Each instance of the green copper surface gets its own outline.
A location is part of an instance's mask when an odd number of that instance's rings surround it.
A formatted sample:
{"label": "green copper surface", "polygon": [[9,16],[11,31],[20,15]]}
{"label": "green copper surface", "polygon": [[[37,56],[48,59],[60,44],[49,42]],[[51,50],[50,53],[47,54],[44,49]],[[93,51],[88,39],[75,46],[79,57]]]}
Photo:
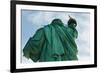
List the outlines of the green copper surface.
{"label": "green copper surface", "polygon": [[47,25],[42,28],[38,29],[33,37],[30,37],[25,46],[23,50],[24,55],[27,59],[28,58],[32,59],[32,61],[37,62],[37,61],[42,62],[57,61],[63,61],[74,60],[78,60],[77,55],[78,52],[76,42],[75,44],[75,40],[78,36],[78,33],[75,27],[77,26],[75,25],[74,27],[74,22],[72,22],[72,24],[70,19],[70,24],[67,25],[69,26],[64,26],[64,25],[60,19],[54,19],[51,24]]}

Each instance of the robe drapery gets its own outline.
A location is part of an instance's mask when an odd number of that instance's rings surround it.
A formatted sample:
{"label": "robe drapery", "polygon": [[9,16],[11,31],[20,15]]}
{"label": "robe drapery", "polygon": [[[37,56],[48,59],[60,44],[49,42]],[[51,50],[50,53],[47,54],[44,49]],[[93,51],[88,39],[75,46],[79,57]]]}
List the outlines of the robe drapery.
{"label": "robe drapery", "polygon": [[33,37],[30,37],[28,41],[23,49],[23,53],[26,58],[30,58],[32,61],[37,62],[37,61],[42,62],[57,61],[62,61],[75,60],[79,59],[77,57],[77,52],[78,52],[76,43],[75,42],[76,37],[77,39],[78,33],[75,27],[75,25],[74,27],[72,23],[71,25],[66,27],[65,25],[64,27],[64,25],[60,19],[54,19],[51,24],[47,25],[42,28],[38,29]]}

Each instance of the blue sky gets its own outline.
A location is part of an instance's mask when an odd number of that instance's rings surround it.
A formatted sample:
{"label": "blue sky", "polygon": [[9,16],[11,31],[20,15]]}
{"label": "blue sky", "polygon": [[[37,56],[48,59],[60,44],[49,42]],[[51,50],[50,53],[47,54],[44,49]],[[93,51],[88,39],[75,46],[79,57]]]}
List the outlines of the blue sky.
{"label": "blue sky", "polygon": [[[89,13],[75,12],[62,12],[46,11],[38,11],[26,10],[22,10],[21,12],[21,16],[22,20],[21,22],[22,28],[21,26],[22,30],[22,33],[21,31],[22,35],[22,41],[21,39],[22,46],[22,50],[23,48],[30,37],[32,37],[36,31],[38,29],[46,25],[50,24],[53,19],[58,18],[62,20],[66,27],[67,23],[68,19],[69,19],[68,15],[69,15],[74,18],[76,19],[78,24],[76,28],[78,31],[78,39],[76,39],[77,47],[78,45],[78,52],[79,50],[78,55],[79,60],[89,60],[90,56],[90,44],[89,40],[90,42],[89,38],[90,40],[89,36],[90,38],[89,32],[90,34],[90,15]],[[22,57],[22,62],[25,63],[34,63],[30,60],[27,60],[26,58]]]}

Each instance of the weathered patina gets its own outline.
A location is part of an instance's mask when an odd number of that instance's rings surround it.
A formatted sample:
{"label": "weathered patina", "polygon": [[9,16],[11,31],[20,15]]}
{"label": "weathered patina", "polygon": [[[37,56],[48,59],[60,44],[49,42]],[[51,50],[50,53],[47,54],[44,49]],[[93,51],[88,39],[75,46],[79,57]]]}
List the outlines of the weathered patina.
{"label": "weathered patina", "polygon": [[58,61],[65,61],[74,60],[78,60],[77,55],[78,49],[77,51],[77,46],[75,42],[75,40],[78,36],[78,33],[76,29],[76,20],[75,20],[71,18],[70,18],[68,22],[68,26],[64,26],[64,23],[59,19],[55,19],[50,23],[52,24],[47,25],[42,28],[38,29],[33,37],[30,37],[23,50],[23,53],[26,58],[30,58],[31,59],[35,62],[39,61],[40,62]]}

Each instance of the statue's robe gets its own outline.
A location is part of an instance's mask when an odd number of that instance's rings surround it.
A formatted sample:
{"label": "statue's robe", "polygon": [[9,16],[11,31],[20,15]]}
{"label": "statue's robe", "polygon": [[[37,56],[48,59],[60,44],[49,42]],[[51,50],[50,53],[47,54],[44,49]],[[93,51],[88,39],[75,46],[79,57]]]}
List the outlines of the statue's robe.
{"label": "statue's robe", "polygon": [[23,53],[26,58],[29,58],[33,60],[31,61],[37,62],[37,61],[41,62],[56,61],[66,61],[71,60],[75,60],[79,59],[77,57],[77,52],[78,52],[76,43],[75,42],[76,37],[77,39],[78,33],[74,26],[69,27],[65,27],[62,23],[61,25],[55,24],[52,23],[52,24],[47,25],[42,28],[38,29],[34,36],[29,39],[25,46],[23,50]]}

